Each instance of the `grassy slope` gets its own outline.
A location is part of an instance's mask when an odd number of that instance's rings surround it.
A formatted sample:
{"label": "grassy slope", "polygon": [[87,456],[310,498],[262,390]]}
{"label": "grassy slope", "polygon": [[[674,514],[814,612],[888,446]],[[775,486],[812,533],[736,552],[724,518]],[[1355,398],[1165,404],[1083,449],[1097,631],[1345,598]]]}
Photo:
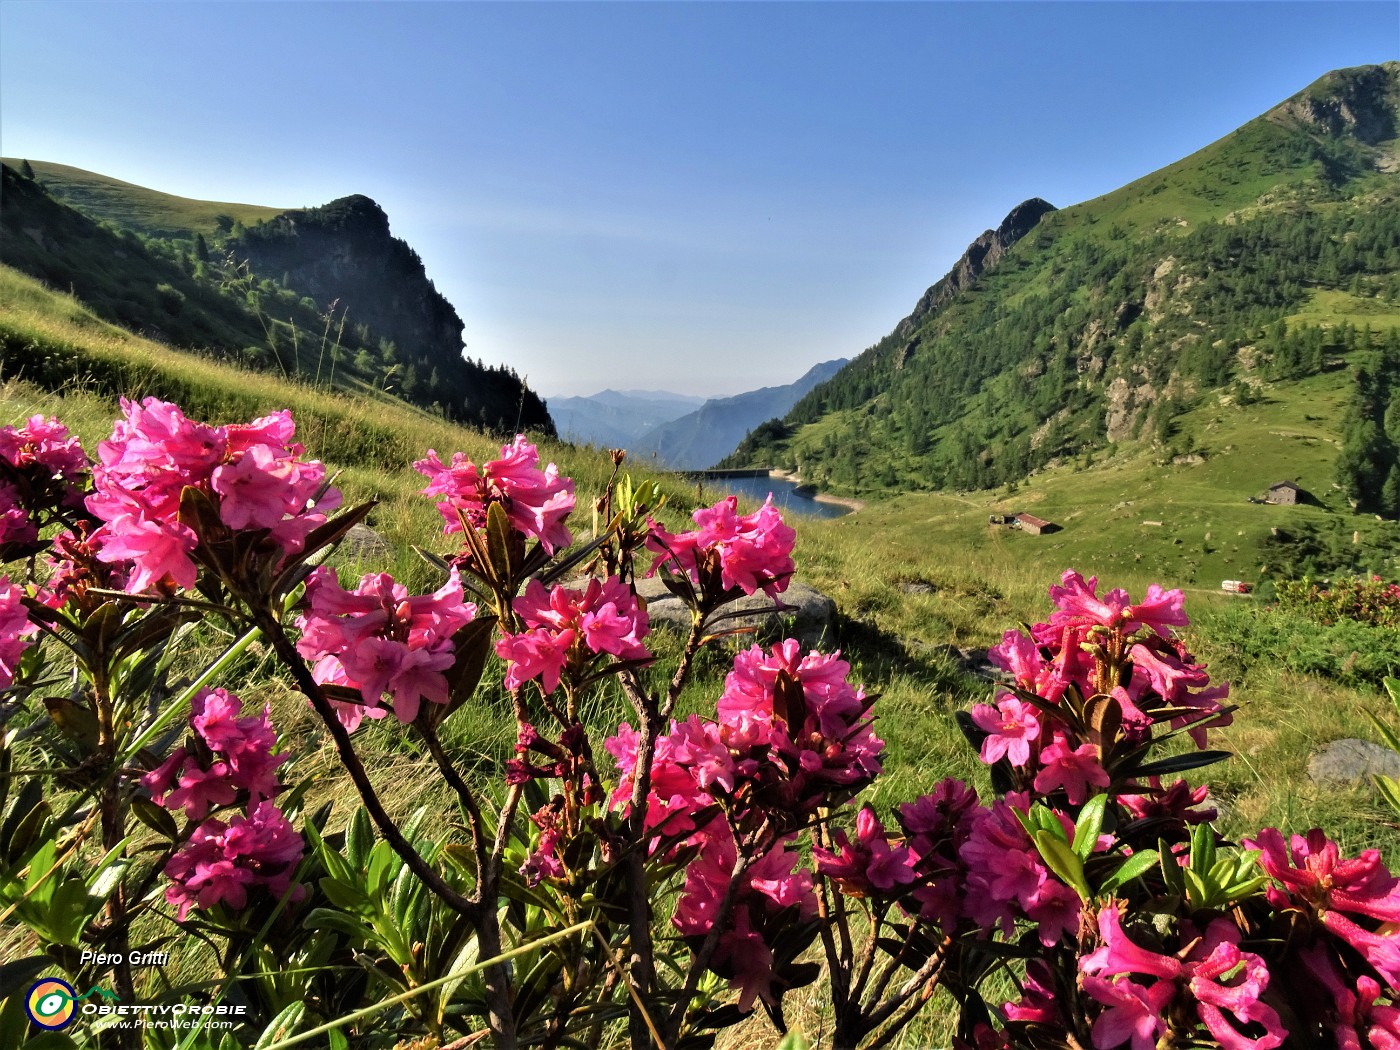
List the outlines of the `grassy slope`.
{"label": "grassy slope", "polygon": [[[37,178],[57,198],[84,213],[147,234],[169,235],[184,231],[210,234],[216,231],[218,217],[223,215],[247,225],[273,218],[286,209],[256,205],[196,200],[160,192],[66,165],[29,159]],[[4,158],[4,163],[17,169],[22,161],[17,158]]]}

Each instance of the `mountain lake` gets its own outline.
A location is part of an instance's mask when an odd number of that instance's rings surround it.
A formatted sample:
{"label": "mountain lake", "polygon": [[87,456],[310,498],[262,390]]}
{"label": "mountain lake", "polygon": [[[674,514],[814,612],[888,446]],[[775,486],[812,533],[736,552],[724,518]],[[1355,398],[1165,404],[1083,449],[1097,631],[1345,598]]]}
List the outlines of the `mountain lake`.
{"label": "mountain lake", "polygon": [[769,476],[699,478],[703,491],[702,503],[710,504],[731,493],[760,503],[772,492],[774,505],[784,512],[816,517],[833,518],[849,514],[852,508],[842,504],[819,501],[798,490],[798,485],[787,479]]}

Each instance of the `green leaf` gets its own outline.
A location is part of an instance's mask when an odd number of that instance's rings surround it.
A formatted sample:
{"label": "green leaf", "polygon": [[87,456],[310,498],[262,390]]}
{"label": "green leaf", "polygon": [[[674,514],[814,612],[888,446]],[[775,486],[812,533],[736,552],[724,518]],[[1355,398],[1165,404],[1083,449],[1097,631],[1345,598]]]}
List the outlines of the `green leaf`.
{"label": "green leaf", "polygon": [[318,833],[313,836],[317,847],[318,855],[324,864],[329,875],[347,886],[357,886],[360,882],[359,873],[354,870],[340,853],[329,846]]}
{"label": "green leaf", "polygon": [[329,908],[319,907],[311,911],[302,922],[306,930],[330,930],[343,934],[357,942],[361,942],[371,935],[371,931],[361,922],[345,912]]}
{"label": "green leaf", "polygon": [[1383,680],[1383,684],[1393,703],[1396,709],[1397,714],[1400,714],[1400,678],[1386,676]]}
{"label": "green leaf", "polygon": [[1371,712],[1367,711],[1366,716],[1371,721],[1386,743],[1392,750],[1400,751],[1400,735],[1379,718]]}
{"label": "green leaf", "polygon": [[379,841],[370,852],[366,873],[366,884],[369,894],[375,898],[382,898],[385,890],[391,880],[402,866],[402,862],[393,851],[387,841]]}
{"label": "green leaf", "polygon": [[[85,884],[78,878],[67,878],[59,883],[48,906],[45,921],[52,940],[70,947],[78,948],[78,938],[88,919],[89,896]],[[97,902],[96,910],[100,910],[101,902]]]}
{"label": "green leaf", "polygon": [[14,993],[32,982],[41,973],[54,967],[54,961],[45,955],[37,955],[0,964],[0,1000],[7,999]]}
{"label": "green leaf", "polygon": [[1066,841],[1045,830],[1035,833],[1034,841],[1045,863],[1062,881],[1076,889],[1083,900],[1089,900],[1092,896],[1085,879],[1082,861],[1071,849]]}
{"label": "green leaf", "polygon": [[306,1007],[303,1002],[298,1001],[289,1005],[275,1016],[261,1034],[254,1046],[253,1050],[264,1050],[294,1034],[303,1021]]}
{"label": "green leaf", "polygon": [[1197,768],[1216,763],[1232,757],[1232,752],[1211,750],[1186,753],[1144,764],[1133,769],[1131,774],[1135,777],[1144,777],[1169,774]]}
{"label": "green leaf", "polygon": [[1142,850],[1125,859],[1123,863],[1103,881],[1100,887],[1100,893],[1110,892],[1141,876],[1158,864],[1159,854],[1154,850]]}
{"label": "green leaf", "polygon": [[326,877],[319,880],[319,887],[332,904],[344,911],[369,917],[377,913],[370,900],[357,888],[332,877]]}
{"label": "green leaf", "polygon": [[354,869],[364,870],[374,843],[374,832],[368,813],[362,806],[355,810],[346,826],[345,838],[346,856],[349,863]]}
{"label": "green leaf", "polygon": [[1204,906],[1210,902],[1211,895],[1205,883],[1199,874],[1190,868],[1183,868],[1181,872],[1186,888],[1187,896],[1191,903],[1199,907]]}
{"label": "green leaf", "polygon": [[497,501],[489,505],[487,513],[486,536],[487,548],[492,568],[500,581],[508,581],[512,579],[512,564],[511,551],[514,544],[515,534],[503,505]]}
{"label": "green leaf", "polygon": [[1192,831],[1191,841],[1190,870],[1200,875],[1207,873],[1216,863],[1215,833],[1207,823],[1196,824]]}
{"label": "green leaf", "polygon": [[1102,830],[1108,798],[1108,794],[1101,794],[1093,797],[1084,805],[1075,824],[1075,831],[1072,846],[1073,850],[1082,860],[1087,861],[1092,854]]}
{"label": "green leaf", "polygon": [[1388,805],[1395,813],[1400,814],[1400,782],[1392,778],[1373,773],[1373,780],[1379,792]]}

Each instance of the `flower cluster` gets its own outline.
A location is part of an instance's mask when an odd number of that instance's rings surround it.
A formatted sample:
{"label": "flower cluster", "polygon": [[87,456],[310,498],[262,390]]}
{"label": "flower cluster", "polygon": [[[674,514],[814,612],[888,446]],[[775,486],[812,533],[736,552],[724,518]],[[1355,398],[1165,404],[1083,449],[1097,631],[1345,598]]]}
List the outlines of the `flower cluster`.
{"label": "flower cluster", "polygon": [[[1278,913],[1289,916],[1294,935],[1305,947],[1296,990],[1303,1001],[1315,999],[1319,988],[1330,988],[1341,982],[1357,988],[1367,979],[1391,991],[1400,986],[1400,880],[1390,874],[1374,849],[1364,850],[1358,858],[1346,859],[1321,829],[1313,829],[1305,836],[1295,835],[1286,843],[1278,829],[1266,828],[1244,845],[1261,851],[1259,864],[1275,883],[1267,892],[1268,901]],[[1317,1005],[1336,1009],[1338,1018],[1347,1011],[1341,999]]]}
{"label": "flower cluster", "polygon": [[[1047,947],[1058,944],[1063,936],[1075,937],[1079,931],[1081,910],[1078,894],[1052,874],[1016,815],[1029,810],[1030,800],[1026,794],[1012,794],[997,801],[974,821],[959,856],[966,869],[964,913],[980,928],[989,932],[999,929],[1008,935],[1019,918],[1035,924],[1040,942]],[[1059,815],[1068,832],[1072,826],[1067,817]]]}
{"label": "flower cluster", "polygon": [[[820,806],[842,802],[873,781],[882,768],[883,741],[874,735],[869,714],[871,700],[846,680],[851,668],[839,656],[812,651],[803,655],[797,640],[789,639],[767,651],[757,645],[736,655],[712,723],[693,716],[658,738],[651,773],[652,797],[647,819],[674,834],[694,812],[722,798],[738,819],[754,811],[763,813],[775,826],[800,823]],[[625,723],[605,745],[618,761],[624,776],[616,798],[630,798],[638,735]]]}
{"label": "flower cluster", "polygon": [[51,522],[61,520],[82,507],[82,491],[86,484],[90,464],[79,443],[58,420],[35,414],[21,427],[7,426],[0,428],[0,548],[18,556],[37,550],[40,529]]}
{"label": "flower cluster", "polygon": [[126,590],[135,593],[162,586],[193,587],[198,573],[192,556],[202,539],[180,516],[182,493],[188,487],[198,489],[216,502],[220,522],[229,530],[265,530],[274,544],[287,553],[299,553],[309,532],[325,522],[325,512],[340,506],[340,492],[325,485],[325,467],[317,461],[302,461],[303,446],[292,442],[296,428],[288,411],[277,412],[244,425],[214,426],[187,419],[177,406],[149,398],[139,404],[123,399],[124,419],[118,421],[110,438],[100,444],[87,509],[104,523],[93,538],[103,562],[132,564]]}
{"label": "flower cluster", "polygon": [[[175,750],[166,761],[140,779],[156,803],[170,810],[182,810],[190,821],[202,821],[163,869],[169,881],[165,895],[182,921],[193,907],[205,910],[221,903],[234,910],[246,907],[249,889],[262,886],[275,899],[287,891],[295,864],[303,852],[303,840],[271,800],[281,789],[276,773],[288,756],[272,753],[277,739],[266,707],[256,715],[242,716],[242,702],[238,696],[218,688],[201,690],[192,701],[189,725],[193,732],[189,743]],[[237,803],[247,811],[226,821],[209,816],[211,811]]]}
{"label": "flower cluster", "polygon": [[703,593],[718,583],[716,590],[739,592],[750,595],[762,588],[771,598],[785,590],[795,567],[791,557],[795,541],[795,531],[783,522],[770,496],[759,510],[745,516],[737,513],[737,498],[732,495],[710,507],[697,510],[692,515],[698,529],[673,535],[653,521],[647,545],[656,555],[652,569],[668,565],[688,575]]}
{"label": "flower cluster", "polygon": [[422,494],[441,497],[437,505],[445,521],[444,533],[461,532],[463,518],[475,528],[484,528],[489,505],[501,504],[511,525],[524,536],[537,539],[550,554],[571,543],[571,535],[564,522],[575,506],[573,480],[560,476],[553,462],[540,471],[538,449],[519,434],[510,445],[503,447],[501,457],[478,467],[462,453],[454,453],[450,465],[444,464],[431,448],[426,458],[414,463],[414,469],[431,480]]}
{"label": "flower cluster", "polygon": [[[228,823],[212,818],[203,822],[163,869],[170,882],[165,892],[167,902],[177,907],[177,919],[184,920],[192,907],[207,910],[221,903],[234,911],[247,906],[249,890],[260,886],[275,900],[287,892],[296,863],[302,854],[305,843],[278,808],[266,800],[253,807],[247,816],[234,816]],[[304,888],[296,886],[289,899],[298,900],[306,894]]]}
{"label": "flower cluster", "polygon": [[452,636],[476,616],[476,605],[464,600],[463,587],[455,569],[441,588],[429,595],[411,595],[386,573],[363,575],[354,591],[345,591],[332,568],[320,566],[306,580],[305,613],[295,622],[302,635],[296,647],[301,655],[314,663],[314,679],[359,692],[364,704],[332,699],[345,728],[353,732],[364,717],[383,718],[382,698],[389,695],[395,716],[402,722],[411,722],[417,715],[422,700],[443,704],[450,699],[446,672],[455,661]]}
{"label": "flower cluster", "polygon": [[684,886],[672,923],[685,938],[704,938],[719,920],[722,903],[729,894],[731,906],[710,967],[740,993],[738,1007],[743,1012],[753,1008],[756,998],[775,1005],[781,992],[775,973],[774,943],[785,929],[814,916],[817,906],[811,873],[801,868],[799,855],[787,848],[793,836],[784,836],[741,864],[736,839],[724,819],[717,819],[691,841],[700,851],[687,868]]}
{"label": "flower cluster", "polygon": [[18,673],[20,659],[24,651],[31,644],[27,641],[38,629],[30,620],[22,602],[23,590],[6,576],[0,575],[0,689],[10,687]]}
{"label": "flower cluster", "polygon": [[1240,949],[1240,931],[1230,919],[1213,919],[1202,932],[1184,922],[1178,938],[1185,943],[1169,955],[1138,946],[1123,929],[1119,905],[1111,903],[1099,912],[1098,924],[1101,948],[1079,960],[1085,992],[1105,1008],[1094,1021],[1091,1038],[1098,1050],[1130,1045],[1135,1050],[1153,1050],[1168,1031],[1172,1009],[1180,999],[1224,1050],[1269,1050],[1282,1045],[1287,1037],[1277,1012],[1262,1000],[1270,981],[1269,967],[1261,956]]}
{"label": "flower cluster", "polygon": [[1332,625],[1343,619],[1383,627],[1400,627],[1400,584],[1384,581],[1380,576],[1339,578],[1328,584],[1321,584],[1306,578],[1295,581],[1279,581],[1276,586],[1279,608],[1300,613],[1324,625]]}
{"label": "flower cluster", "polygon": [[650,631],[646,610],[639,604],[633,591],[614,576],[603,580],[591,577],[581,591],[558,585],[548,590],[537,578],[531,578],[523,594],[515,599],[512,607],[528,629],[517,634],[503,633],[496,645],[496,653],[507,662],[506,688],[517,689],[530,679],[539,678],[545,692],[554,692],[567,667],[577,680],[583,677],[596,656],[609,654],[625,661],[646,661],[652,656],[642,641]]}
{"label": "flower cluster", "polygon": [[[1116,711],[1115,724],[1124,742],[1135,747],[1150,740],[1158,711],[1167,712],[1172,729],[1185,729],[1199,748],[1205,746],[1207,729],[1230,724],[1232,715],[1221,703],[1228,695],[1228,684],[1211,686],[1205,667],[1195,662],[1171,630],[1187,624],[1181,591],[1150,586],[1145,600],[1135,604],[1121,588],[1098,597],[1097,580],[1066,570],[1060,584],[1049,589],[1057,608],[1047,622],[1034,625],[1029,635],[1009,630],[988,657],[1014,680],[1016,692],[1002,692],[991,705],[977,705],[970,714],[973,724],[982,731],[981,758],[990,765],[1004,760],[1014,770],[1020,787],[1049,796],[1062,796],[1073,807],[1114,785],[1114,770],[1104,767],[1115,740],[1096,737],[1066,709],[1070,699],[1081,707],[1088,698],[1109,697]],[[1159,783],[1123,784],[1124,792],[1148,799],[1163,791]]]}
{"label": "flower cluster", "polygon": [[[741,1008],[750,1009],[756,997],[772,1004],[780,990],[774,968],[774,938],[795,918],[809,918],[815,906],[811,875],[787,846],[818,807],[839,805],[872,781],[881,770],[882,741],[872,733],[866,694],[848,684],[849,665],[834,655],[801,652],[798,641],[789,639],[771,650],[756,646],[736,656],[713,722],[694,715],[657,739],[652,763],[646,827],[655,833],[652,849],[699,850],[690,864],[673,923],[686,937],[706,934],[717,920],[731,882],[735,885],[729,919],[711,967],[741,990]],[[625,723],[605,744],[622,772],[614,803],[630,800],[641,735]]]}
{"label": "flower cluster", "polygon": [[141,784],[150,791],[155,802],[170,810],[183,809],[188,820],[203,820],[213,809],[230,805],[241,797],[253,803],[271,798],[280,790],[276,770],[287,761],[287,755],[273,754],[276,738],[267,706],[257,715],[243,716],[241,698],[220,688],[201,690],[192,701],[189,723],[194,733],[189,743],[176,749],[162,764],[142,777]]}

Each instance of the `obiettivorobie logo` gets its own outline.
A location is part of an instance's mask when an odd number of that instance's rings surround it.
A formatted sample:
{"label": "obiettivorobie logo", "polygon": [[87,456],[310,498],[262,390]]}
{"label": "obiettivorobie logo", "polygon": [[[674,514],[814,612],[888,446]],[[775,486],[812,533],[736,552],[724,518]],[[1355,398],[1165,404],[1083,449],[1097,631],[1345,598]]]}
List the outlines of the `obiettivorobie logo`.
{"label": "obiettivorobie logo", "polygon": [[25,1001],[27,1016],[39,1028],[55,1031],[67,1027],[80,1015],[104,1023],[127,1027],[172,1029],[187,1028],[232,1029],[247,1021],[249,1008],[246,1004],[156,1003],[123,1004],[114,991],[96,985],[81,995],[66,981],[52,977],[42,979],[31,986]]}
{"label": "obiettivorobie logo", "polygon": [[26,1010],[30,1019],[35,1025],[48,1030],[59,1030],[72,1023],[77,1013],[77,1003],[92,996],[98,996],[108,1002],[117,1000],[116,993],[95,986],[79,996],[73,987],[63,980],[55,978],[45,978],[32,986],[26,999]]}

